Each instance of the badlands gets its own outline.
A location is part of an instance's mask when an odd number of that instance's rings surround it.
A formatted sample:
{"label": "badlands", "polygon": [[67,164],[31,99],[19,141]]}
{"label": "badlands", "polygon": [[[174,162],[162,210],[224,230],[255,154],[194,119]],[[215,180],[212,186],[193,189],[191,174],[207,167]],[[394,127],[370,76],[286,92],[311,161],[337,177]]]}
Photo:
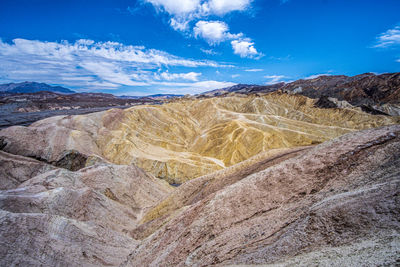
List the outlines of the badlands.
{"label": "badlands", "polygon": [[372,115],[349,103],[333,108],[318,108],[318,99],[277,91],[272,93],[244,94],[231,93],[220,97],[181,98],[162,105],[143,105],[88,114],[51,117],[34,123],[28,127],[15,126],[0,130],[0,265],[5,266],[238,266],[250,265],[357,266],[400,265],[400,116]]}

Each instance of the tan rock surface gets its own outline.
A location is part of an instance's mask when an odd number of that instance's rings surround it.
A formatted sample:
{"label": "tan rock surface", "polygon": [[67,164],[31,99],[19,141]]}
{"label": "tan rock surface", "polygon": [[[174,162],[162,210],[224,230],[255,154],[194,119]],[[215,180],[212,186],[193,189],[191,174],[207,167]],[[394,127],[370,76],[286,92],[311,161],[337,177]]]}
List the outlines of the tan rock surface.
{"label": "tan rock surface", "polygon": [[0,131],[0,135],[4,140],[4,151],[15,154],[38,158],[54,163],[60,161],[67,151],[75,150],[86,156],[96,155],[116,164],[134,164],[158,177],[166,179],[170,183],[180,183],[233,165],[270,149],[295,147],[320,143],[351,131],[399,123],[399,117],[378,116],[370,115],[355,109],[321,109],[313,107],[315,100],[301,96],[274,93],[263,96],[252,96],[183,100],[159,106],[138,106],[125,110],[113,110],[85,115],[49,118],[35,123],[29,127],[11,127]]}
{"label": "tan rock surface", "polygon": [[[298,95],[273,93],[260,96],[231,95],[227,97],[203,99],[185,99],[158,106],[138,106],[124,110],[117,109],[84,115],[52,117],[35,123],[28,127],[11,127],[0,131],[0,265],[65,266],[192,266],[267,264],[315,266],[322,265],[394,265],[400,261],[400,132],[399,117],[371,115],[344,103],[341,109],[315,108],[315,100]],[[175,189],[166,183],[184,183]],[[364,128],[393,125],[359,132]]]}
{"label": "tan rock surface", "polygon": [[0,151],[0,190],[4,190],[16,188],[18,186],[22,183],[35,176],[39,174],[44,173],[51,170],[56,168],[52,166],[43,162],[37,161],[37,160],[7,153],[3,151]]}
{"label": "tan rock surface", "polygon": [[136,241],[123,234],[101,227],[58,216],[39,213],[13,213],[0,210],[0,264],[3,266],[118,266],[121,262],[137,244]]}
{"label": "tan rock surface", "polygon": [[[117,165],[101,162],[75,172],[51,166],[48,171],[32,177],[26,176],[27,180],[13,189],[5,190],[0,190],[0,266],[12,266],[17,265],[28,266],[118,266],[139,242],[130,237],[129,232],[136,228],[144,213],[154,206],[169,194],[173,189],[166,182],[147,174],[135,166]],[[27,168],[37,161],[20,156],[15,156],[16,162],[27,162]],[[26,167],[16,166],[16,170],[24,173]]]}
{"label": "tan rock surface", "polygon": [[312,147],[296,147],[298,148],[276,149],[261,153],[249,159],[237,164],[219,171],[189,181],[180,186],[161,202],[146,213],[141,221],[141,225],[131,232],[132,236],[136,239],[142,239],[151,234],[174,216],[179,210],[185,206],[191,205],[224,188],[239,181],[244,178],[252,174],[260,171],[277,164],[283,161],[296,156],[311,148]]}
{"label": "tan rock surface", "polygon": [[[139,247],[132,252],[123,266],[208,266],[212,265],[289,263],[294,262],[304,266],[312,265],[340,263],[352,264],[351,259],[357,264],[366,265],[396,264],[399,260],[400,246],[399,242],[400,220],[400,125],[347,134],[331,141],[326,142],[278,164],[248,176],[216,192],[207,195],[190,205],[182,207],[166,220],[166,224],[142,241]],[[332,257],[328,259],[321,256],[321,251],[328,251]],[[346,247],[351,251],[339,256],[335,251],[343,251]],[[377,251],[381,251],[379,258],[371,249],[371,245]]]}

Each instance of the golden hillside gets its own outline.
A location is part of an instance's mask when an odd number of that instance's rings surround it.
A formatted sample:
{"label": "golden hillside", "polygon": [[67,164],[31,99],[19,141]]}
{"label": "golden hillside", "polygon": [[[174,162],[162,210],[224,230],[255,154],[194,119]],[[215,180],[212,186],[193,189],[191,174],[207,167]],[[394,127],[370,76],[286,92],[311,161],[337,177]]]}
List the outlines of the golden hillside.
{"label": "golden hillside", "polygon": [[107,129],[97,134],[96,143],[102,155],[111,162],[118,164],[135,164],[158,177],[166,179],[169,183],[179,183],[236,164],[264,151],[277,148],[286,148],[316,144],[336,137],[351,131],[399,123],[399,117],[378,116],[368,114],[356,109],[321,109],[313,107],[315,100],[303,96],[273,93],[263,96],[235,96],[219,98],[184,100],[158,106],[137,106],[123,111],[118,118],[107,116],[107,111],[103,117],[110,121],[103,122]]}

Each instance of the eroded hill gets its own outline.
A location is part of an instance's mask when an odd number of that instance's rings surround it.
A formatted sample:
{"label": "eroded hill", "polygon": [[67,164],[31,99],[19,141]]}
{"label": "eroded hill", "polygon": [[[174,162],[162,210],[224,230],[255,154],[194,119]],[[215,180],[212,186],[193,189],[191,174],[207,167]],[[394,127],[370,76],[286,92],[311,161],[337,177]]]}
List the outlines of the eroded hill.
{"label": "eroded hill", "polygon": [[[13,184],[7,183],[8,190],[0,190],[0,265],[59,266],[216,266],[262,264],[315,266],[322,265],[346,266],[381,265],[395,266],[399,262],[400,246],[400,191],[400,125],[396,125],[350,133],[316,146],[271,150],[215,173],[193,179],[176,189],[133,166],[111,164],[97,157],[91,157],[86,160],[85,167],[77,171],[70,171],[32,158],[0,152],[1,180],[21,178]],[[10,165],[18,172],[10,172]]]}
{"label": "eroded hill", "polygon": [[156,106],[138,106],[123,110],[113,110],[81,116],[54,117],[40,121],[29,127],[11,127],[0,132],[3,144],[3,150],[15,154],[39,158],[48,162],[56,162],[65,157],[66,151],[75,150],[87,156],[94,154],[116,164],[134,164],[148,172],[171,183],[180,183],[236,164],[271,149],[315,145],[352,131],[399,123],[399,117],[369,115],[357,108],[323,109],[315,107],[315,100],[303,96],[278,93],[274,93],[263,96],[236,96],[205,99],[183,100]]}

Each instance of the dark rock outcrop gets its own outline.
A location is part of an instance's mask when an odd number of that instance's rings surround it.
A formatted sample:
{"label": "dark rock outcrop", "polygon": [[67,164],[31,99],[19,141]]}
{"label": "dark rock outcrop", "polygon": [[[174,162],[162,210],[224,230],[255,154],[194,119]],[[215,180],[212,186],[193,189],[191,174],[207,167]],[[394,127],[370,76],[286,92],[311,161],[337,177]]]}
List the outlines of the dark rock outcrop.
{"label": "dark rock outcrop", "polygon": [[76,171],[85,167],[88,157],[85,155],[75,150],[68,150],[70,151],[65,151],[61,158],[57,161],[53,163],[54,166],[64,168],[72,171]]}
{"label": "dark rock outcrop", "polygon": [[315,107],[322,108],[337,108],[337,105],[333,102],[326,96],[321,96],[318,100],[314,105]]}
{"label": "dark rock outcrop", "polygon": [[[334,98],[340,101],[348,101],[352,106],[360,107],[365,111],[374,114],[398,116],[400,112],[400,73],[388,73],[377,75],[370,73],[367,73],[354,76],[336,75],[325,75],[310,79],[302,79],[289,83],[279,83],[272,85],[263,86],[251,85],[237,85],[232,87],[212,91],[201,94],[198,96],[216,96],[234,92],[243,94],[264,93],[268,93],[279,90],[292,94],[299,94],[316,99],[321,99],[325,102],[318,103],[321,107],[326,108],[335,107],[330,103],[326,102],[328,97]],[[386,104],[390,107],[381,107]]]}

